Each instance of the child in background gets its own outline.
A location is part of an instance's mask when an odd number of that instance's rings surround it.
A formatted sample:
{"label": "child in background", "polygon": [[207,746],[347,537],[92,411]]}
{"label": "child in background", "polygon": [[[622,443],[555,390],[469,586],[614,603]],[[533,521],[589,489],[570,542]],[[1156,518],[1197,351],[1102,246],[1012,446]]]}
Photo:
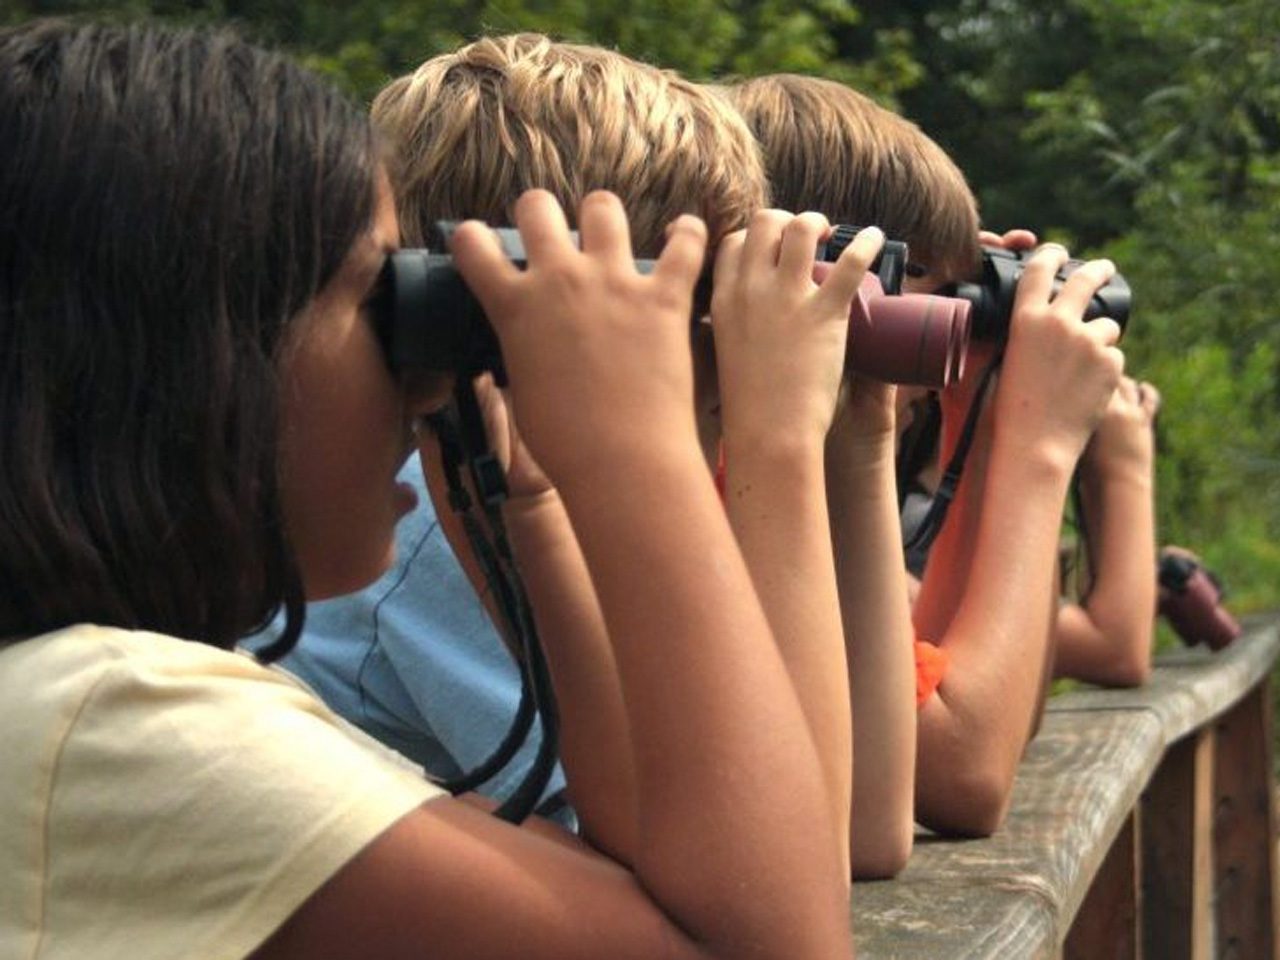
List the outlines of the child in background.
{"label": "child in background", "polygon": [[[890,873],[906,860],[901,837],[910,837],[912,775],[907,761],[914,762],[914,817],[933,829],[964,834],[990,834],[1003,819],[1017,765],[1038,718],[1052,661],[1050,641],[1057,600],[1055,565],[1058,530],[1072,469],[1118,384],[1123,357],[1113,345],[1119,330],[1111,320],[1079,322],[1089,296],[1115,269],[1104,261],[1084,266],[1056,297],[1048,283],[1067,254],[1056,246],[1038,253],[1022,278],[1000,381],[981,421],[953,507],[935,545],[913,613],[917,644],[916,751],[901,747],[901,732],[914,726],[902,716],[905,684],[882,679],[911,674],[910,645],[874,646],[847,626],[859,768],[877,772],[855,780],[854,823],[877,822],[881,830],[853,832],[855,868],[860,839],[890,838],[867,858]],[[764,147],[776,203],[821,209],[836,221],[877,224],[912,248],[905,289],[925,293],[969,276],[978,266],[978,240],[1019,248],[1035,241],[1023,230],[1000,237],[978,233],[976,205],[960,173],[942,151],[915,127],[839,84],[812,78],[781,76],[748,80],[727,90]],[[974,344],[965,377],[943,392],[943,462],[948,461],[992,349]],[[861,395],[880,411],[878,444],[891,452],[894,435],[892,390],[868,387]],[[832,515],[848,489],[863,497],[854,478],[832,477]],[[881,467],[878,484],[886,500],[892,467]],[[891,727],[876,736],[864,710]],[[857,533],[836,534],[837,551]],[[876,787],[870,796],[860,791],[859,783]],[[866,441],[855,435],[848,442],[856,448]]]}
{"label": "child in background", "polygon": [[[230,648],[286,604],[286,645],[298,632],[303,595],[317,600],[367,583],[391,561],[394,522],[414,505],[394,475],[411,448],[412,424],[441,403],[443,383],[408,392],[387,373],[369,300],[399,230],[378,149],[362,113],[298,66],[219,34],[39,23],[0,32],[0,137],[6,144],[0,259],[0,421],[0,762],[0,944],[52,958],[462,958],[849,958],[847,885],[818,748],[702,459],[690,410],[689,316],[707,233],[697,217],[676,219],[652,276],[635,272],[622,204],[605,192],[588,195],[578,211],[584,249],[575,248],[554,198],[532,190],[514,206],[530,265],[518,273],[480,224],[464,225],[453,243],[457,263],[500,336],[522,434],[555,486],[598,600],[629,736],[616,762],[635,767],[631,859],[609,858],[554,828],[509,825],[440,792],[352,734],[305,689]],[[816,289],[790,258],[783,280],[833,328],[875,247],[868,237]],[[535,604],[558,583],[529,583]],[[806,222],[791,245],[819,229]]]}

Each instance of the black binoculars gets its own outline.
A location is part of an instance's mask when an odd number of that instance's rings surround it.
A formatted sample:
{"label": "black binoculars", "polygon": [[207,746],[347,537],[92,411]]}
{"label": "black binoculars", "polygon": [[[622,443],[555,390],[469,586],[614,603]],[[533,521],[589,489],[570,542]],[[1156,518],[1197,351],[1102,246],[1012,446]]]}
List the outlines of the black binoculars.
{"label": "black binoculars", "polygon": [[[970,335],[998,338],[1007,333],[1017,281],[1023,270],[1025,255],[992,248],[985,250],[982,274],[977,282],[956,284],[936,295],[901,293],[908,252],[906,243],[887,239],[864,279],[850,313],[848,369],[882,381],[941,389],[962,374]],[[426,249],[404,249],[389,256],[374,305],[375,323],[388,363],[394,372],[451,372],[467,378],[489,370],[501,384],[506,380],[498,341],[480,305],[455,268],[447,249],[457,222],[442,221],[435,224]],[[1087,317],[1109,315],[1124,327],[1128,317],[1129,289],[1119,275],[1095,295]],[[815,252],[815,262],[834,262],[860,228],[840,224]],[[526,265],[525,251],[517,230],[498,227],[495,231],[506,255],[519,267]],[[709,301],[710,273],[699,283],[694,321],[704,314]],[[1080,262],[1075,260],[1064,266],[1055,283],[1060,284]],[[652,272],[653,260],[636,260],[640,273]]]}
{"label": "black binoculars", "polygon": [[[1002,341],[1007,338],[1018,284],[1031,253],[983,246],[980,275],[976,281],[951,284],[938,292],[944,295],[959,298],[971,304],[972,336],[987,341]],[[1117,323],[1123,333],[1127,326],[1131,305],[1131,289],[1121,274],[1117,273],[1093,294],[1082,319],[1086,321],[1101,317],[1109,317]],[[1085,261],[1068,260],[1058,271],[1052,284],[1055,296],[1066,280]]]}

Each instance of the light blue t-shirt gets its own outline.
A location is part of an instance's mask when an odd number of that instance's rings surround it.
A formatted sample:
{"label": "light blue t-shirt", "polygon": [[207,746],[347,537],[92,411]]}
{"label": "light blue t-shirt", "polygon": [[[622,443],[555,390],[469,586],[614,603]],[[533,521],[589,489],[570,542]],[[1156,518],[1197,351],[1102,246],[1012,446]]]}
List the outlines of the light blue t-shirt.
{"label": "light blue t-shirt", "polygon": [[[418,458],[412,456],[398,478],[417,490],[420,505],[397,526],[397,562],[379,580],[361,592],[308,605],[304,632],[296,648],[279,663],[311,686],[334,711],[439,777],[451,777],[473,768],[490,756],[511,726],[522,692],[518,670],[450,547],[429,498]],[[537,719],[524,746],[509,765],[478,791],[500,799],[510,794],[531,766],[541,737]],[[563,773],[557,766],[545,795],[564,788]]]}

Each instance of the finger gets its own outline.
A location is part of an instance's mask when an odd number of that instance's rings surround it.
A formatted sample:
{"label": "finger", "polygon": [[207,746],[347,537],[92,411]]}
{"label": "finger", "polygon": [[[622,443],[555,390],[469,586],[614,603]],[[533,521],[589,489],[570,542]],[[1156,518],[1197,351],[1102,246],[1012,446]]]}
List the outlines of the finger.
{"label": "finger", "polygon": [[1116,271],[1115,265],[1109,259],[1088,261],[1073,271],[1063,284],[1054,300],[1055,306],[1067,314],[1083,316],[1094,294],[1114,276]]}
{"label": "finger", "polygon": [[758,210],[753,216],[747,231],[746,240],[742,260],[744,270],[753,271],[768,271],[777,265],[784,227],[795,217],[788,212],[772,209]]}
{"label": "finger", "polygon": [[514,218],[522,239],[530,265],[539,261],[566,256],[576,250],[563,209],[555,196],[548,191],[540,189],[531,189],[522,194],[516,202],[514,209]]}
{"label": "finger", "polygon": [[1067,260],[1068,256],[1066,249],[1059,244],[1047,244],[1041,246],[1029,260],[1018,282],[1015,298],[1015,312],[1025,304],[1036,304],[1045,303],[1049,300],[1056,273]]}
{"label": "finger", "polygon": [[705,257],[707,241],[707,230],[704,221],[698,217],[687,214],[679,217],[668,228],[667,240],[655,267],[653,277],[662,284],[671,283],[677,284],[682,293],[691,292],[698,279]]}
{"label": "finger", "polygon": [[1120,338],[1121,328],[1113,319],[1106,317],[1099,317],[1091,320],[1083,324],[1086,333],[1096,341],[1109,348],[1113,348]]}
{"label": "finger", "polygon": [[1033,254],[1037,254],[1043,251],[1056,250],[1062,251],[1068,259],[1070,255],[1068,248],[1064,245],[1055,241],[1045,241],[1034,248]]}
{"label": "finger", "polygon": [[716,292],[733,290],[740,272],[746,236],[746,230],[738,230],[725,236],[718,245],[712,278],[713,282],[713,297]]}
{"label": "finger", "polygon": [[1143,382],[1140,386],[1140,399],[1144,409],[1152,418],[1157,414],[1161,406],[1162,398],[1158,389],[1153,385],[1147,382]]}
{"label": "finger", "polygon": [[884,234],[877,226],[862,228],[842,253],[831,271],[822,282],[818,296],[829,307],[846,312],[869,266],[883,246]]}
{"label": "finger", "polygon": [[831,232],[827,217],[820,213],[809,211],[800,214],[788,223],[783,232],[779,257],[779,265],[787,278],[797,278],[806,283],[812,280],[817,246],[823,237]]}
{"label": "finger", "polygon": [[1140,404],[1142,397],[1142,387],[1130,377],[1122,377],[1121,381],[1117,389],[1122,399],[1131,404]]}
{"label": "finger", "polygon": [[1035,233],[1027,229],[1017,228],[999,234],[986,230],[980,231],[979,238],[981,244],[1014,251],[1034,249],[1038,241]]}
{"label": "finger", "polygon": [[1004,248],[1010,250],[1030,250],[1035,248],[1038,242],[1037,235],[1032,231],[1020,228],[1007,231],[1002,237]]}
{"label": "finger", "polygon": [[599,190],[590,192],[583,200],[579,209],[579,226],[582,251],[620,266],[631,266],[634,262],[630,233],[626,213],[620,198],[608,191]]}
{"label": "finger", "polygon": [[507,256],[493,230],[481,222],[472,220],[462,223],[453,234],[450,243],[454,264],[469,288],[480,302],[488,316],[501,315],[508,291],[520,280],[520,271]]}

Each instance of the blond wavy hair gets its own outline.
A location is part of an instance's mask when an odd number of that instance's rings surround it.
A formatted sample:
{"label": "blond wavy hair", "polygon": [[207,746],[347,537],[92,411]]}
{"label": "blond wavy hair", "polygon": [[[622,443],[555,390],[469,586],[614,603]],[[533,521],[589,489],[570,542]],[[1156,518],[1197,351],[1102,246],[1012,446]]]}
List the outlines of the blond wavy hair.
{"label": "blond wavy hair", "polygon": [[712,242],[745,225],[753,212],[767,204],[767,179],[759,148],[741,117],[722,98],[676,75],[605,49],[558,42],[534,33],[481,39],[452,53],[431,58],[412,73],[392,81],[373,102],[373,121],[389,145],[402,229],[406,244],[421,244],[433,220],[475,217],[496,225],[510,225],[512,203],[528,188],[546,188],[560,200],[572,222],[578,202],[591,190],[601,188],[617,192],[628,212],[636,255],[653,256],[662,248],[665,227],[681,213],[695,213],[706,221]]}
{"label": "blond wavy hair", "polygon": [[790,210],[818,209],[833,221],[880,226],[890,238],[908,241],[912,260],[928,266],[932,273],[956,277],[969,275],[979,262],[977,203],[963,175],[947,154],[915,125],[840,83],[812,77],[778,74],[714,88],[740,111],[763,149],[775,204]]}

